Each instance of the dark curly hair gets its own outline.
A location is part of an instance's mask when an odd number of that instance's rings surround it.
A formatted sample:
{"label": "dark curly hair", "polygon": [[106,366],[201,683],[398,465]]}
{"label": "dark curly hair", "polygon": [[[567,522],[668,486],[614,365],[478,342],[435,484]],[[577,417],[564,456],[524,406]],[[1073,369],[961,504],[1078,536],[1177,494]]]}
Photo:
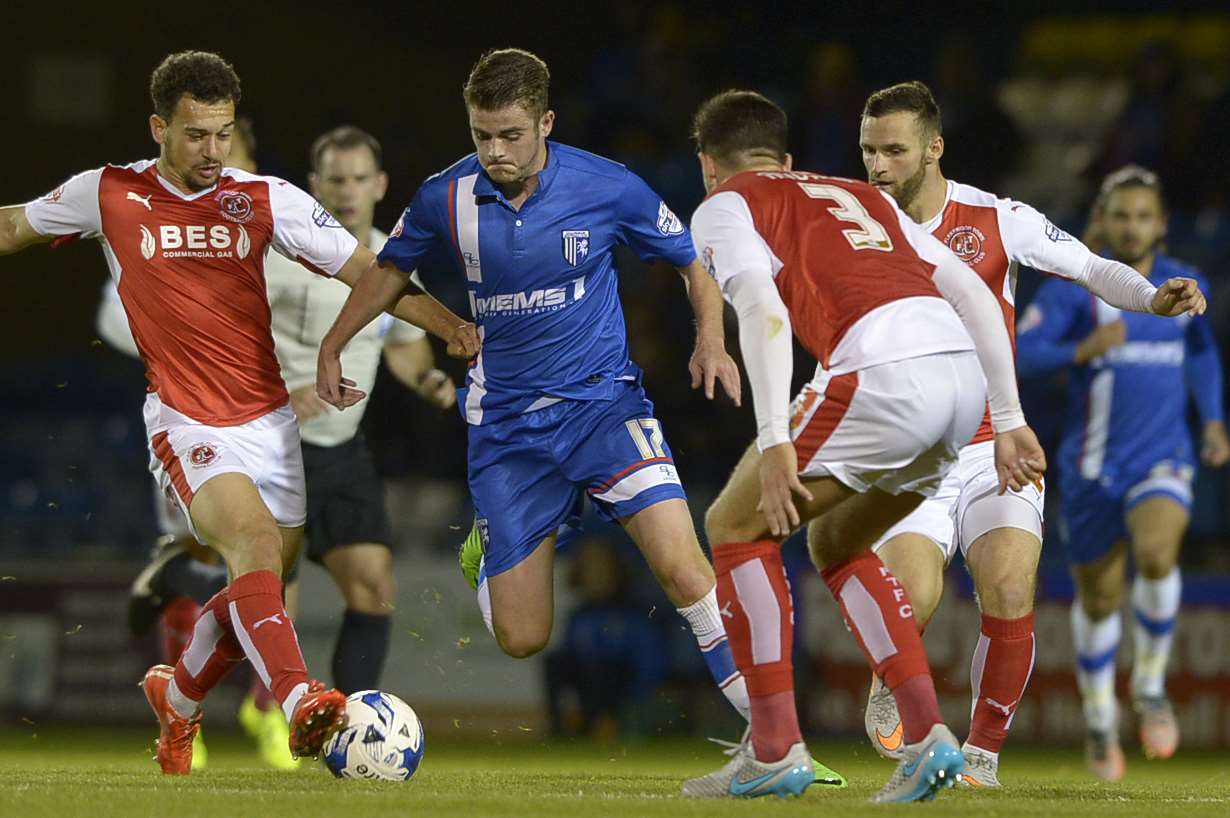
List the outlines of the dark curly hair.
{"label": "dark curly hair", "polygon": [[241,99],[240,81],[232,66],[218,55],[210,52],[188,50],[168,55],[151,74],[150,93],[155,112],[163,119],[169,121],[181,97],[187,95],[201,102],[210,103],[231,101],[237,104]]}

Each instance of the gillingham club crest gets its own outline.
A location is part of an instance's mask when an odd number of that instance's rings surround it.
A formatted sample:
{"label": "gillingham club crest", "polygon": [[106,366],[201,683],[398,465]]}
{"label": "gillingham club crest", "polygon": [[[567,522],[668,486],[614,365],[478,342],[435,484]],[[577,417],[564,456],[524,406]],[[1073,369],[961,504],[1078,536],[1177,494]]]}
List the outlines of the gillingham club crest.
{"label": "gillingham club crest", "polygon": [[564,256],[571,266],[578,266],[587,258],[589,250],[590,230],[563,230],[562,235],[562,247]]}

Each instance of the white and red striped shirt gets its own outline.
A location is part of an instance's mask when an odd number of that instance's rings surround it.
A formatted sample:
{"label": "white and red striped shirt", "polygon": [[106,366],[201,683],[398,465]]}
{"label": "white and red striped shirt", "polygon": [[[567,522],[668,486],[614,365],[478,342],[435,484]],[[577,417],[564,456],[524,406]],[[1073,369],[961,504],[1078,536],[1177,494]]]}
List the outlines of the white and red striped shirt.
{"label": "white and red striped shirt", "polygon": [[[1096,257],[1085,245],[1054,225],[1041,213],[1027,204],[999,197],[968,185],[948,181],[944,205],[936,215],[920,226],[944,244],[983,279],[999,301],[1010,338],[1015,349],[1015,293],[1018,268],[1021,264],[1085,284],[1088,278],[1088,264]],[[989,411],[971,443],[993,440]]]}
{"label": "white and red striped shirt", "polygon": [[269,247],[319,273],[334,276],[354,254],[358,242],[309,195],[281,179],[225,168],[217,185],[194,194],[185,194],[159,175],[153,159],[124,166],[108,166],[78,174],[57,189],[26,205],[26,218],[39,234],[55,236],[79,235],[99,239],[146,369],[149,388],[164,404],[204,425],[238,426],[288,402],[274,348],[264,272],[265,253]]}

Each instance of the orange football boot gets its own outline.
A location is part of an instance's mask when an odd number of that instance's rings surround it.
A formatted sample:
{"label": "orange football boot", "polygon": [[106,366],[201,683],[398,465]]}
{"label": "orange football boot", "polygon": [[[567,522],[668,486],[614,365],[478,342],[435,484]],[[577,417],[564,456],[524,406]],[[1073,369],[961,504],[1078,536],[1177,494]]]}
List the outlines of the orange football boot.
{"label": "orange football boot", "polygon": [[338,690],[326,687],[322,682],[314,680],[309,683],[308,689],[296,706],[290,722],[289,746],[293,757],[315,757],[329,738],[346,726],[348,719],[346,711],[346,696]]}
{"label": "orange football boot", "polygon": [[1139,716],[1139,734],[1145,757],[1151,760],[1167,759],[1173,756],[1179,743],[1179,725],[1171,702],[1164,696],[1158,697],[1138,697],[1134,702],[1134,708]]}
{"label": "orange football boot", "polygon": [[173,677],[174,668],[160,664],[149,668],[140,685],[160,724],[160,734],[156,744],[157,749],[156,758],[163,773],[170,775],[187,775],[191,770],[193,751],[193,741],[199,729],[201,716],[200,712],[189,718],[179,715],[171,706],[167,698],[167,688]]}

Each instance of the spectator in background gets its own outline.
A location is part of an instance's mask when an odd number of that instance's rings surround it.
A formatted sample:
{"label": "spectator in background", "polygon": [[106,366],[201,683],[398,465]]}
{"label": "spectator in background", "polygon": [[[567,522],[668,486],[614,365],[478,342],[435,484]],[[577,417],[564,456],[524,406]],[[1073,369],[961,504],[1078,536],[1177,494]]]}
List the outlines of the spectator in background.
{"label": "spectator in background", "polygon": [[[1220,217],[1224,220],[1230,208],[1230,192],[1227,188],[1227,182],[1230,178],[1230,82],[1227,82],[1205,110],[1200,125],[1201,129],[1195,144],[1202,146],[1198,156],[1203,172],[1194,182],[1200,192],[1199,206],[1220,211]],[[1221,75],[1230,77],[1230,55],[1225,55]]]}
{"label": "spectator in background", "polygon": [[629,566],[610,542],[596,537],[580,542],[567,580],[580,601],[568,616],[561,644],[546,656],[546,686],[552,733],[556,735],[580,734],[610,737],[619,732],[619,723],[635,705],[646,702],[663,682],[666,673],[667,641],[660,625],[650,619],[631,593]]}
{"label": "spectator in background", "polygon": [[951,40],[938,52],[933,68],[934,80],[933,91],[944,117],[946,167],[954,169],[954,176],[975,187],[990,190],[1000,190],[1003,180],[1018,168],[1024,152],[1024,139],[1016,125],[999,105],[991,75],[975,48],[963,40]]}
{"label": "spectator in background", "polygon": [[859,178],[862,173],[858,154],[851,147],[856,136],[857,126],[865,94],[854,51],[850,46],[835,40],[819,44],[810,56],[803,95],[791,117],[794,132],[791,136],[791,144],[796,150],[796,164],[801,167],[818,167],[835,176]]}
{"label": "spectator in background", "polygon": [[1198,149],[1197,138],[1201,131],[1202,107],[1187,81],[1185,67],[1172,45],[1163,41],[1155,41],[1142,48],[1132,69],[1132,92],[1115,125],[1110,129],[1102,157],[1093,169],[1101,176],[1132,162],[1155,169],[1169,192],[1170,206],[1182,209],[1193,204],[1208,168],[1205,162],[1214,153]]}

